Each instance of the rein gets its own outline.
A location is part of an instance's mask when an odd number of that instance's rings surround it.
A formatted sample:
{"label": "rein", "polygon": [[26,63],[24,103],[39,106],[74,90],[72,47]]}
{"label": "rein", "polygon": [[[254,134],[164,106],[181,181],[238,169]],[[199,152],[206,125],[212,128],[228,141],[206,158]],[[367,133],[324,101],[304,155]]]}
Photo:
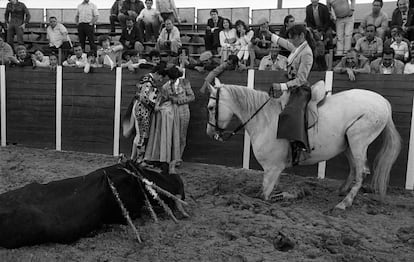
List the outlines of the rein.
{"label": "rein", "polygon": [[217,133],[214,137],[214,139],[218,140],[223,142],[228,140],[233,136],[240,130],[246,126],[264,107],[270,100],[272,98],[270,97],[257,109],[253,115],[251,115],[249,119],[245,122],[241,124],[237,127],[225,138],[220,135],[226,130],[224,129],[219,127],[218,124],[219,104],[220,92],[220,88],[221,87],[217,88],[216,97],[210,96],[210,99],[212,99],[216,100],[215,113],[215,124],[208,121],[208,124],[214,127]]}

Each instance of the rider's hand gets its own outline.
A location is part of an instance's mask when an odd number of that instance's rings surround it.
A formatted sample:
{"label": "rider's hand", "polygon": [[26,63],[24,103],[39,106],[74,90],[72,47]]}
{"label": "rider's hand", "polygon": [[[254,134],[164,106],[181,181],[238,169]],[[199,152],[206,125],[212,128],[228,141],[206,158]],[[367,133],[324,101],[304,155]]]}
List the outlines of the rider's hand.
{"label": "rider's hand", "polygon": [[350,81],[355,81],[356,79],[355,74],[353,70],[349,68],[346,68],[347,73]]}
{"label": "rider's hand", "polygon": [[269,96],[274,97],[278,97],[278,93],[281,91],[281,87],[280,83],[273,83],[269,91]]}

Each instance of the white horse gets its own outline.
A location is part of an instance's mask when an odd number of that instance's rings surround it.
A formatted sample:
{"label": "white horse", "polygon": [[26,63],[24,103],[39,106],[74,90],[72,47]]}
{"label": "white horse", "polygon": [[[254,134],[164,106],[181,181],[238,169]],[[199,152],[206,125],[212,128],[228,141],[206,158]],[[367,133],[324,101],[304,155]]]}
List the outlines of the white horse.
{"label": "white horse", "polygon": [[[313,147],[309,157],[298,165],[310,165],[330,159],[344,151],[348,159],[350,167],[350,172],[347,179],[340,188],[340,193],[347,193],[345,198],[335,207],[343,210],[352,205],[353,200],[361,186],[365,175],[370,173],[367,163],[367,148],[379,135],[383,134],[383,144],[374,161],[372,185],[374,190],[383,198],[386,193],[391,168],[399,153],[401,145],[401,138],[393,123],[391,105],[384,97],[372,91],[357,89],[353,89],[335,94],[326,98],[323,104],[318,108],[319,114],[319,119],[312,133],[309,137],[309,144]],[[264,197],[267,201],[273,189],[277,184],[281,173],[286,167],[292,166],[290,154],[290,143],[285,139],[277,139],[278,117],[282,110],[281,99],[271,99],[265,104],[269,97],[267,93],[235,85],[222,85],[217,88],[210,86],[210,98],[208,103],[209,121],[207,128],[208,135],[218,138],[230,122],[234,113],[245,124],[245,128],[251,139],[252,147],[256,158],[264,169],[263,190]]]}

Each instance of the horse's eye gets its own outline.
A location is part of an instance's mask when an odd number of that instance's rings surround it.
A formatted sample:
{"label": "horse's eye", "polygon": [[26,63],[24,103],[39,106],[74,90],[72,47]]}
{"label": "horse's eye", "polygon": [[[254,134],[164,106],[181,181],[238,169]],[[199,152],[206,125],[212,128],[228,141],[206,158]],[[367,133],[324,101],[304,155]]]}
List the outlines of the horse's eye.
{"label": "horse's eye", "polygon": [[208,106],[207,110],[208,108],[208,111],[211,111],[215,108],[212,106]]}

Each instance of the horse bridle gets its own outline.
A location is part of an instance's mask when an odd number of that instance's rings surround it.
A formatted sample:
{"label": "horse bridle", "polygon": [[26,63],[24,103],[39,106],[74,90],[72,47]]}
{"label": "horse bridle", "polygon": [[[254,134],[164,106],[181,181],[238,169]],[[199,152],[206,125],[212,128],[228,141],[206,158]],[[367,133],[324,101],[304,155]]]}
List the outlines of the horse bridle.
{"label": "horse bridle", "polygon": [[225,138],[224,139],[223,134],[225,130],[224,128],[220,128],[218,124],[219,109],[220,87],[216,88],[216,96],[210,96],[209,99],[211,99],[216,100],[215,111],[215,123],[211,123],[210,120],[210,116],[208,111],[208,124],[213,127],[215,128],[216,134],[214,135],[214,139],[223,142],[229,139],[233,136],[240,130],[246,126],[248,122],[252,119],[263,109],[266,104],[270,101],[271,97],[268,98],[256,111],[247,121],[241,124],[236,128]]}

